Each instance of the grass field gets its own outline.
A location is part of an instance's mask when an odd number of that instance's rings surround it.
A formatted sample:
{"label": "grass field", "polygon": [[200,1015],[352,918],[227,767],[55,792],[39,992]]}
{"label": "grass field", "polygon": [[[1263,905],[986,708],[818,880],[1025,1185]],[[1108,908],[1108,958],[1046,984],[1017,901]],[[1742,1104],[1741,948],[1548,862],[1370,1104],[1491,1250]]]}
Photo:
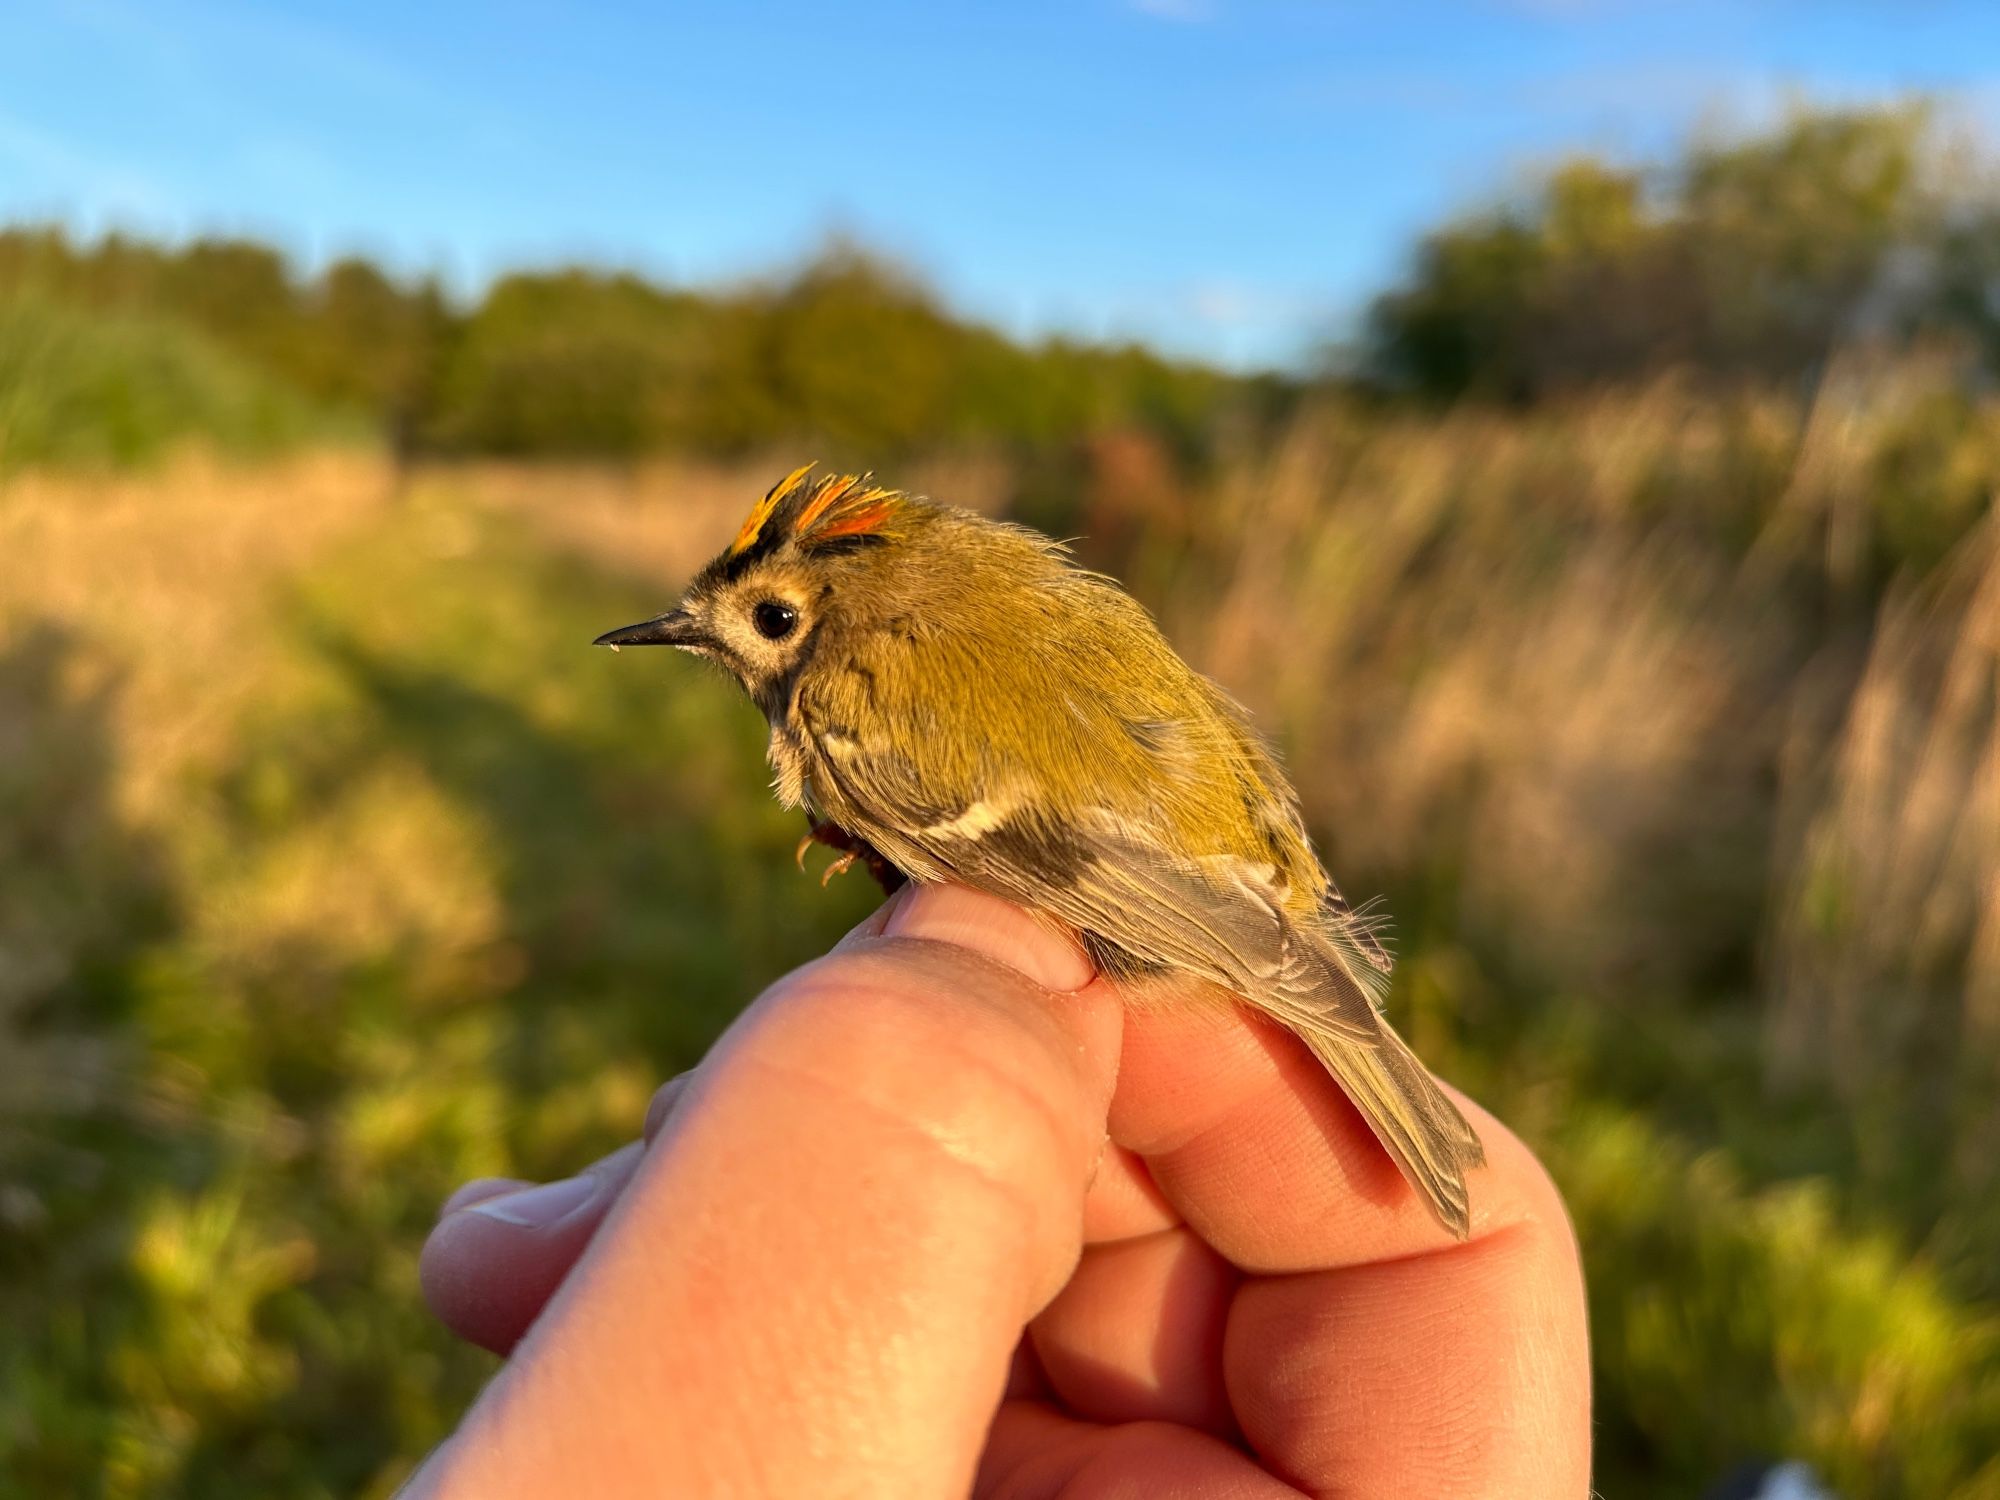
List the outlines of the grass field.
{"label": "grass field", "polygon": [[[1811,1459],[1847,1500],[2000,1497],[2000,709],[2000,556],[1986,508],[2000,464],[2000,416],[1911,369],[1853,372],[1814,403],[1697,400],[1671,384],[1522,417],[1315,414],[1279,444],[1178,482],[1141,462],[1112,463],[1035,512],[1131,579],[1182,644],[1253,704],[1295,768],[1328,860],[1351,892],[1387,894],[1401,954],[1395,1013],[1424,1054],[1515,1124],[1546,1156],[1573,1207],[1591,1281],[1602,1493],[1666,1500],[1759,1453]],[[438,1201],[471,1174],[557,1175],[634,1133],[654,1084],[693,1061],[744,1000],[859,918],[872,890],[856,876],[821,891],[790,864],[798,823],[770,801],[755,712],[695,665],[586,650],[596,632],[657,610],[786,460],[741,469],[392,471],[363,451],[231,467],[187,456],[135,477],[16,475],[0,486],[0,1319],[0,1493],[126,1496],[386,1496],[492,1368],[433,1328],[416,1295],[415,1254]],[[1005,463],[966,459],[888,478],[994,508],[1016,498]]]}

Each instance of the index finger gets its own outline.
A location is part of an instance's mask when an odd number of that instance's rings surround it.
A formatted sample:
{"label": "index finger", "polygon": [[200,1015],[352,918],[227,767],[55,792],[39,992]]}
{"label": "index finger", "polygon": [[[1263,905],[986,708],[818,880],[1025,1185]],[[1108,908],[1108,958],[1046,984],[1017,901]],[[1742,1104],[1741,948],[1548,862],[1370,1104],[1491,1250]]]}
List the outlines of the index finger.
{"label": "index finger", "polygon": [[1531,1152],[1483,1109],[1459,1099],[1485,1146],[1489,1165],[1471,1174],[1472,1235],[1460,1244],[1434,1222],[1352,1105],[1299,1042],[1277,1026],[1231,1005],[1191,994],[1186,1003],[1132,1009],[1109,1123],[1114,1141],[1140,1155],[1161,1192],[1194,1231],[1250,1277],[1232,1299],[1224,1341],[1226,1390],[1245,1437],[1274,1470],[1312,1493],[1465,1495],[1526,1500],[1587,1493],[1589,1437],[1588,1356],[1580,1262],[1559,1194]]}

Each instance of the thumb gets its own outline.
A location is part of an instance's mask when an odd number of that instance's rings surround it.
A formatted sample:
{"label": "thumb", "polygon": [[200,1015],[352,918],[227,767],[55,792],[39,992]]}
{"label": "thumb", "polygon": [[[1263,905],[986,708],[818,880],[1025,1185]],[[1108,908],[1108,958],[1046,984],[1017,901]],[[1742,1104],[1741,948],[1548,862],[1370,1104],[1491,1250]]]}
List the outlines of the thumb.
{"label": "thumb", "polygon": [[583,1261],[414,1493],[699,1493],[964,1495],[1024,1325],[1060,1288],[1080,1253],[1082,1200],[1102,1146],[1120,1039],[1120,1006],[1073,945],[1012,906],[960,888],[925,888],[899,901],[881,937],[862,939],[782,980],[749,1008],[701,1069]]}

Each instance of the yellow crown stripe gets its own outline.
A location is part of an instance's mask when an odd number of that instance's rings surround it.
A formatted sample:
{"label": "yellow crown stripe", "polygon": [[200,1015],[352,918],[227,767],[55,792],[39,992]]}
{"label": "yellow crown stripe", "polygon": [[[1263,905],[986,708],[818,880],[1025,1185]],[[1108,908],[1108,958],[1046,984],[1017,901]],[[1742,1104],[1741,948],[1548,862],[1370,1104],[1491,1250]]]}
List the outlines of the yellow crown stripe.
{"label": "yellow crown stripe", "polygon": [[809,462],[791,473],[772,488],[750,513],[729,549],[731,555],[740,554],[755,544],[764,528],[784,498],[788,496],[814,467],[814,462]]}

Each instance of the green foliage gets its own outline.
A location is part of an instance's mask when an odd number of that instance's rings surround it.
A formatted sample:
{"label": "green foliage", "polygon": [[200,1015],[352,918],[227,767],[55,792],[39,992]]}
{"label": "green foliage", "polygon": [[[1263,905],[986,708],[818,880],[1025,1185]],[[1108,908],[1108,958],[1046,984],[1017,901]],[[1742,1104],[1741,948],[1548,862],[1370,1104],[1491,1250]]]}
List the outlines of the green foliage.
{"label": "green foliage", "polygon": [[1926,382],[1886,420],[1867,471],[1853,480],[1856,492],[1865,498],[1876,535],[1879,576],[1923,575],[1935,569],[1974,529],[1992,504],[1994,475],[2000,474],[2000,423],[1991,407],[1971,396],[1961,383]]}
{"label": "green foliage", "polygon": [[[1209,369],[1171,362],[1138,347],[1100,348],[1056,341],[1033,349],[951,316],[919,283],[887,263],[838,242],[782,280],[708,294],[663,287],[635,275],[572,268],[504,276],[468,309],[451,308],[433,282],[399,283],[365,260],[346,258],[303,281],[272,248],[245,241],[199,240],[177,249],[112,237],[79,246],[57,229],[0,230],[0,297],[25,289],[80,321],[125,320],[228,355],[243,373],[328,406],[365,413],[398,453],[627,458],[666,453],[728,455],[806,444],[827,460],[882,465],[942,447],[997,449],[1019,456],[1062,453],[1097,431],[1137,428],[1191,457],[1204,446],[1217,415],[1237,407],[1260,413],[1272,404],[1275,382],[1241,382]],[[145,365],[123,377],[133,388],[151,389],[159,372]]]}
{"label": "green foliage", "polygon": [[155,459],[175,445],[195,442],[242,455],[269,452],[338,431],[338,425],[293,392],[276,384],[181,324],[148,316],[93,317],[39,297],[0,295],[0,470],[35,465],[130,465]]}
{"label": "green foliage", "polygon": [[1139,348],[1102,349],[1055,342],[1032,350],[952,317],[915,280],[852,248],[837,244],[782,282],[714,296],[667,291],[634,277],[576,270],[514,275],[497,284],[467,319],[456,338],[424,437],[440,450],[528,455],[688,452],[727,456],[806,444],[830,461],[876,466],[942,447],[996,448],[1019,455],[1061,452],[1092,432],[1127,427],[1148,431],[1190,453],[1201,446],[1218,412],[1255,400],[1255,387],[1197,367],[1176,365]]}
{"label": "green foliage", "polygon": [[1589,1261],[1593,1347],[1599,1387],[1599,1471],[1651,1477],[1616,1492],[1668,1500],[1751,1456],[1807,1453],[1837,1495],[1916,1500],[1968,1500],[1991,1495],[2000,1472],[1986,1464],[2000,1449],[2000,1320],[1968,1310],[1922,1262],[1911,1264],[1891,1235],[1843,1230],[1824,1183],[1796,1182],[1751,1192],[1722,1153],[1697,1156],[1625,1111],[1573,1108],[1548,1150]]}
{"label": "green foliage", "polygon": [[1475,396],[1517,402],[1681,366],[1719,380],[1791,378],[1811,373],[1842,344],[1943,334],[1990,357],[2000,325],[1988,296],[1997,205],[1970,193],[1930,112],[1919,106],[1799,113],[1767,136],[1692,144],[1681,160],[1657,175],[1581,158],[1552,173],[1524,199],[1426,236],[1406,285],[1375,303],[1369,337],[1370,368],[1386,384],[1433,397]]}
{"label": "green foliage", "polygon": [[755,448],[781,437],[789,420],[842,453],[906,453],[925,438],[948,441],[966,428],[987,426],[987,414],[968,409],[958,389],[961,363],[982,344],[999,345],[980,331],[956,326],[916,284],[850,250],[838,248],[784,286],[748,294],[726,310],[717,348],[718,378],[705,425],[739,448]]}
{"label": "green foliage", "polygon": [[329,265],[310,295],[313,336],[274,352],[273,364],[280,369],[295,368],[301,384],[329,400],[375,414],[395,441],[406,446],[439,375],[437,368],[452,335],[452,317],[434,282],[404,289],[367,261],[350,257]]}
{"label": "green foliage", "polygon": [[629,457],[659,443],[663,427],[698,387],[697,353],[707,318],[698,299],[661,292],[634,277],[573,270],[549,275],[514,275],[499,281],[465,323],[454,342],[427,435],[446,449],[505,454],[593,453]]}

